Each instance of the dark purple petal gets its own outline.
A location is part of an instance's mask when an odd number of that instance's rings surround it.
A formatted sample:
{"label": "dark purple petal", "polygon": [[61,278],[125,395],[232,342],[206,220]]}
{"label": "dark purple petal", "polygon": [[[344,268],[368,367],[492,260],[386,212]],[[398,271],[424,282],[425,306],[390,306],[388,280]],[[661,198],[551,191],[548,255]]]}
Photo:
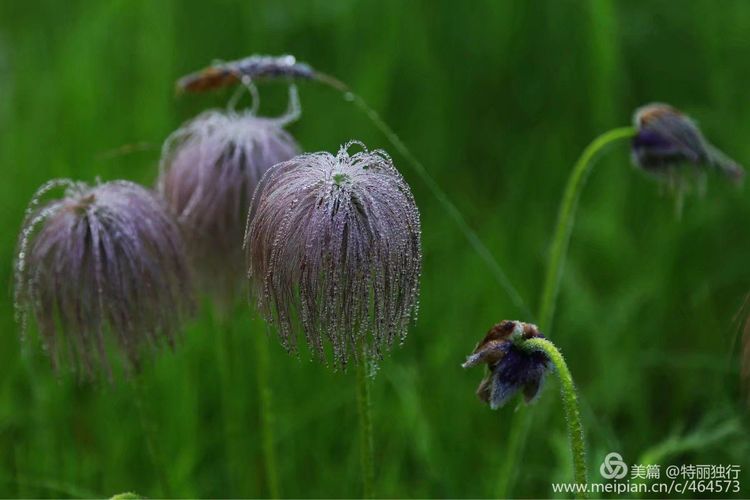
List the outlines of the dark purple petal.
{"label": "dark purple petal", "polygon": [[[546,375],[552,366],[549,357],[542,351],[526,351],[516,344],[532,338],[544,338],[535,325],[507,320],[493,326],[463,366],[468,368],[484,361],[489,366],[490,374],[482,380],[477,391],[478,398],[490,405],[493,410],[502,406],[521,390],[527,403],[532,402],[538,395]],[[514,339],[512,335],[515,331],[520,334],[520,339]]]}

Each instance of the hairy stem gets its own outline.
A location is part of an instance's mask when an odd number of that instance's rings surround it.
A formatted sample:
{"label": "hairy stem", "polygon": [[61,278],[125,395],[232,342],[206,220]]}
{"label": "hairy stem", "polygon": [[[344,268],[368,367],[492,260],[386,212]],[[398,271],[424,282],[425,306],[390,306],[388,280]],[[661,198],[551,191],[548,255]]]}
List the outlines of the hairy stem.
{"label": "hairy stem", "polygon": [[561,395],[573,461],[575,482],[579,484],[587,484],[587,473],[584,432],[574,383],[571,374],[561,353],[552,342],[544,338],[533,338],[522,342],[520,346],[524,349],[542,351],[550,358],[556,369],[561,385]]}
{"label": "hairy stem", "polygon": [[374,456],[373,429],[371,411],[371,405],[369,367],[369,361],[366,354],[364,345],[361,345],[359,358],[357,365],[357,388],[358,410],[360,429],[360,447],[363,489],[363,498],[374,498]]}
{"label": "hairy stem", "polygon": [[554,315],[556,302],[571,234],[575,219],[577,204],[583,187],[588,176],[600,153],[608,146],[615,142],[633,137],[636,131],[633,127],[624,127],[611,130],[599,136],[586,147],[573,168],[569,178],[559,210],[557,223],[550,252],[549,259],[542,297],[538,325],[542,331],[549,332]]}
{"label": "hairy stem", "polygon": [[275,417],[273,410],[273,395],[270,382],[270,355],[267,335],[263,332],[256,332],[255,335],[257,343],[256,347],[257,355],[256,365],[257,369],[257,378],[260,402],[260,414],[264,462],[269,494],[272,499],[280,498],[280,488],[278,480],[277,464],[274,433]]}

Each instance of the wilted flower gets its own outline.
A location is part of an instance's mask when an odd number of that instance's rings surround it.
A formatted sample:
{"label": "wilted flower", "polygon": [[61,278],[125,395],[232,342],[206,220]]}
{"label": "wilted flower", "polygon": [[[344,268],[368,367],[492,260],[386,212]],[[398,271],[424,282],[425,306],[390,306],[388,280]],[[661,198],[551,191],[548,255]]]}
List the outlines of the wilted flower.
{"label": "wilted flower", "polygon": [[477,390],[478,397],[493,409],[501,407],[518,392],[522,392],[526,402],[530,403],[538,396],[546,375],[552,368],[551,360],[543,351],[527,351],[520,347],[519,343],[532,338],[544,338],[535,325],[514,321],[504,320],[491,328],[462,366],[468,368],[484,362],[488,365],[490,372],[481,382]]}
{"label": "wilted flower", "polygon": [[198,92],[216,89],[239,83],[244,79],[252,81],[284,78],[289,79],[315,79],[316,73],[309,65],[296,61],[295,57],[291,55],[274,56],[260,55],[252,55],[242,59],[233,61],[216,63],[197,72],[186,75],[178,80],[176,86],[178,92]]}
{"label": "wilted flower", "polygon": [[[82,375],[91,377],[101,368],[111,375],[108,351],[114,350],[122,356],[126,369],[137,367],[145,347],[173,346],[182,320],[192,307],[188,272],[179,231],[166,209],[151,192],[133,183],[124,181],[107,182],[93,187],[67,180],[45,183],[32,200],[20,235],[15,270],[15,303],[17,315],[25,332],[28,317],[33,315],[38,326],[43,344],[55,367],[66,364]],[[66,186],[65,196],[40,207],[40,198],[52,189]]]}
{"label": "wilted flower", "polygon": [[242,244],[248,207],[256,186],[267,169],[277,163],[288,160],[299,152],[293,137],[281,127],[298,117],[297,111],[277,119],[259,117],[248,111],[244,112],[210,110],[200,115],[177,130],[166,141],[162,158],[159,190],[178,218],[203,289],[208,291],[221,301],[226,302],[234,296],[242,282],[244,274]]}
{"label": "wilted flower", "polygon": [[666,104],[655,103],[638,108],[634,115],[634,122],[637,132],[632,142],[632,157],[635,165],[651,173],[672,179],[676,176],[681,175],[687,164],[699,167],[716,169],[734,181],[740,181],[744,175],[742,167],[726,156],[706,140],[694,121],[676,109]]}
{"label": "wilted flower", "polygon": [[[419,213],[410,189],[385,152],[378,150],[369,153],[362,143],[350,143],[341,148],[336,156],[326,153],[304,154],[273,167],[262,180],[253,198],[246,237],[248,273],[261,311],[268,321],[276,324],[283,347],[296,352],[297,344],[292,325],[299,323],[311,350],[321,359],[325,359],[325,342],[330,342],[336,366],[344,367],[351,356],[357,357],[357,348],[364,343],[368,355],[379,357],[383,348],[390,348],[396,338],[404,341],[409,321],[416,316],[421,262],[420,223]],[[354,144],[362,147],[363,151],[350,155],[348,150]]]}

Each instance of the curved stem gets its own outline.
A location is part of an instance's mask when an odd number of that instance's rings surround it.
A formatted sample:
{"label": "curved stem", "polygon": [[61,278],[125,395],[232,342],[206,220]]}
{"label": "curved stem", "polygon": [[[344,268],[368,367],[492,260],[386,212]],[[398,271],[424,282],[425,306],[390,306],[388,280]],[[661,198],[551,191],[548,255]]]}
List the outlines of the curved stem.
{"label": "curved stem", "polygon": [[578,200],[584,184],[598,156],[606,147],[619,140],[628,139],[634,136],[637,131],[632,127],[623,127],[611,130],[599,136],[585,148],[571,172],[558,213],[558,218],[553,239],[541,302],[539,321],[539,326],[542,331],[549,332],[554,314],[555,306],[571,233],[574,222]]}
{"label": "curved stem", "polygon": [[257,374],[260,403],[260,414],[264,462],[270,498],[280,498],[280,489],[278,479],[274,432],[275,418],[273,410],[273,396],[270,381],[270,356],[267,335],[263,332],[256,332],[257,344]]}
{"label": "curved stem", "polygon": [[363,489],[363,498],[374,498],[374,456],[373,433],[371,410],[370,383],[368,372],[369,362],[365,351],[364,346],[360,346],[359,361],[357,364],[357,387],[358,411],[360,427],[360,446]]}
{"label": "curved stem", "polygon": [[416,172],[423,180],[431,192],[460,229],[470,244],[489,268],[497,281],[509,297],[514,305],[525,315],[528,321],[533,321],[533,315],[518,291],[512,284],[501,266],[477,234],[468,224],[463,215],[427,170],[395,132],[363,98],[351,91],[347,85],[329,75],[318,73],[315,78],[320,82],[342,92],[346,100],[353,102],[385,136],[394,147],[411,165]]}
{"label": "curved stem", "polygon": [[587,471],[585,449],[584,432],[574,383],[571,374],[561,353],[552,342],[544,338],[533,338],[519,343],[523,349],[543,351],[551,360],[555,367],[561,383],[561,395],[573,461],[575,482],[579,484],[587,484]]}

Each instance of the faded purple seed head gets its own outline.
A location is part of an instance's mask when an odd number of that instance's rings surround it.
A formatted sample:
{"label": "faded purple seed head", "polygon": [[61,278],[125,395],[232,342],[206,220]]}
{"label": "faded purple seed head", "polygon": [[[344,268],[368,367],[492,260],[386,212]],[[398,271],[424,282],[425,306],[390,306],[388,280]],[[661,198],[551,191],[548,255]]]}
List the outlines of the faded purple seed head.
{"label": "faded purple seed head", "polygon": [[288,117],[274,119],[258,117],[249,112],[224,112],[212,110],[198,116],[173,133],[165,143],[158,186],[160,192],[180,223],[202,289],[210,294],[219,302],[227,303],[235,297],[245,279],[242,246],[246,217],[253,192],[266,170],[275,164],[290,159],[298,153],[298,147],[293,138],[281,127],[288,121]]}
{"label": "faded purple seed head", "polygon": [[491,328],[462,366],[467,369],[483,362],[488,365],[490,372],[481,382],[477,390],[478,397],[493,409],[501,407],[520,391],[523,395],[526,403],[533,402],[539,394],[546,375],[552,367],[549,357],[541,351],[526,351],[519,346],[517,342],[534,338],[544,338],[535,325],[514,321],[504,320]]}
{"label": "faded purple seed head", "polygon": [[[181,323],[192,307],[190,280],[180,233],[174,221],[153,193],[131,182],[121,181],[109,182],[92,187],[66,180],[45,183],[32,200],[20,234],[15,269],[15,308],[24,333],[29,318],[34,318],[40,333],[42,342],[55,367],[66,367],[89,379],[102,371],[111,377],[110,351],[120,356],[126,369],[137,368],[146,348],[174,346]],[[65,196],[40,206],[40,199],[53,188],[66,186]]]}
{"label": "faded purple seed head", "polygon": [[418,210],[408,185],[383,151],[369,151],[360,143],[355,143],[364,150],[350,155],[348,151],[354,142],[341,147],[336,156],[328,153],[303,154],[274,167],[264,176],[253,198],[246,237],[248,275],[260,310],[267,320],[276,325],[283,347],[292,352],[297,351],[296,324],[300,327],[311,351],[321,360],[327,359],[326,350],[332,350],[334,366],[345,368],[350,357],[356,359],[358,345],[364,344],[368,355],[378,358],[397,340],[404,341],[409,323],[417,314],[421,262],[420,219]]}
{"label": "faded purple seed head", "polygon": [[666,104],[654,103],[637,109],[634,115],[634,122],[637,132],[632,141],[632,158],[635,165],[655,175],[674,181],[684,177],[689,173],[699,174],[706,170],[715,169],[737,183],[743,178],[744,172],[741,166],[727,157],[707,141],[694,121],[676,109]]}

